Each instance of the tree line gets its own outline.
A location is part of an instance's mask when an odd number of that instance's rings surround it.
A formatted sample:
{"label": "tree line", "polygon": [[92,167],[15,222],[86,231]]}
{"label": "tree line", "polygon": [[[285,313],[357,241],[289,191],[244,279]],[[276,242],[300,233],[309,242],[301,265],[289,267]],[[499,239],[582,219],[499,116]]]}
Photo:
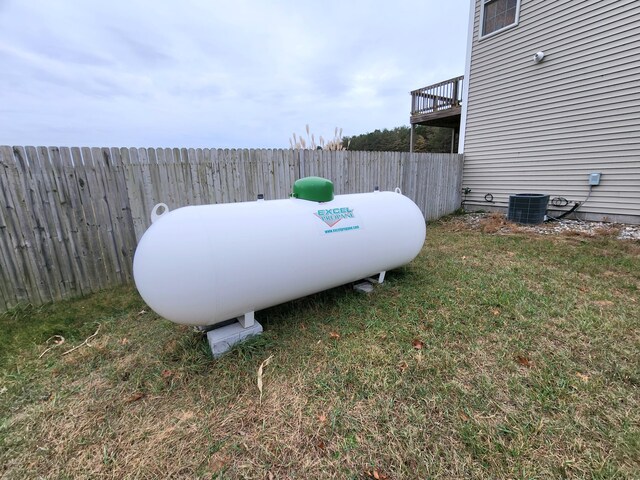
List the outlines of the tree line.
{"label": "tree line", "polygon": [[[402,126],[391,129],[377,130],[368,133],[346,137],[342,139],[345,149],[363,151],[391,151],[408,152],[410,148],[410,127],[406,126]],[[414,152],[450,153],[451,149],[451,129],[426,126],[416,126],[416,135]]]}

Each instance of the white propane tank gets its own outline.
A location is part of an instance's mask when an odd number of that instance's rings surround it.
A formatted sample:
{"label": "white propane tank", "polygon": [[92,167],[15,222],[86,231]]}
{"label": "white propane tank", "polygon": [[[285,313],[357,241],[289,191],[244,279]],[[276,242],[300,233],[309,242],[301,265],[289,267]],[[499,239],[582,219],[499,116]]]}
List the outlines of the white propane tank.
{"label": "white propane tank", "polygon": [[424,218],[418,206],[398,191],[333,196],[333,186],[330,181],[315,176],[296,181],[293,197],[288,199],[185,207],[170,211],[161,203],[152,212],[153,223],[141,239],[135,253],[133,271],[136,285],[143,299],[158,314],[175,323],[200,326],[213,325],[239,316],[357,280],[407,264],[417,256],[424,244],[426,229]]}

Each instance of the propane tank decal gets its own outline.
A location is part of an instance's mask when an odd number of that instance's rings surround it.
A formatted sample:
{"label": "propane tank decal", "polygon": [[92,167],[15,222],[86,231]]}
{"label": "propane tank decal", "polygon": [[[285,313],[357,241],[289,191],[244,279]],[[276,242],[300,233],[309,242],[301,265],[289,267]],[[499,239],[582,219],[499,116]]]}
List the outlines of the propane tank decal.
{"label": "propane tank decal", "polygon": [[[354,210],[348,207],[339,207],[337,208],[317,210],[314,214],[317,218],[324,222],[329,228],[324,230],[324,234],[334,233],[361,229],[360,227],[355,219]],[[333,227],[344,220],[338,228],[332,228]]]}

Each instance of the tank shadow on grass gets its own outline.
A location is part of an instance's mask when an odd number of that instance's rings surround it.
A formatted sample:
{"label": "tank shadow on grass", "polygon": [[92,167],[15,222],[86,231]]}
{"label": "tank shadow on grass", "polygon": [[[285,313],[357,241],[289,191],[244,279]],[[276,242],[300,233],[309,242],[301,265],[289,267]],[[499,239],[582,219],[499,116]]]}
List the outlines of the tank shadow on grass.
{"label": "tank shadow on grass", "polygon": [[[350,329],[349,322],[344,318],[345,308],[351,319],[364,313],[365,307],[376,301],[378,294],[387,289],[401,287],[405,281],[411,277],[411,266],[403,266],[388,272],[383,284],[376,285],[373,292],[369,294],[359,293],[353,289],[354,282],[294,300],[256,312],[256,319],[263,325],[264,331],[261,335],[250,338],[236,345],[221,358],[232,357],[236,359],[261,358],[271,353],[274,345],[285,339],[292,340],[299,337],[300,330],[304,328],[310,335],[325,338],[332,328]],[[210,357],[206,335],[201,335],[200,344]]]}

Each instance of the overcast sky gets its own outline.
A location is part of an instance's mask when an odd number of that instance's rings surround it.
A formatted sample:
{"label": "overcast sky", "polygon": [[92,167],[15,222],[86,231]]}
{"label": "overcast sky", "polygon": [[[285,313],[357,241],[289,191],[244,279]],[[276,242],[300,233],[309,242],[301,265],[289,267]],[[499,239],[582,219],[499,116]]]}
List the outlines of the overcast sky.
{"label": "overcast sky", "polygon": [[316,136],[332,137],[335,126],[342,127],[345,136],[408,124],[411,90],[464,73],[469,0],[272,1],[244,0],[223,1],[187,0],[0,0],[0,145],[219,147],[288,147],[291,133],[302,133],[307,123]]}

